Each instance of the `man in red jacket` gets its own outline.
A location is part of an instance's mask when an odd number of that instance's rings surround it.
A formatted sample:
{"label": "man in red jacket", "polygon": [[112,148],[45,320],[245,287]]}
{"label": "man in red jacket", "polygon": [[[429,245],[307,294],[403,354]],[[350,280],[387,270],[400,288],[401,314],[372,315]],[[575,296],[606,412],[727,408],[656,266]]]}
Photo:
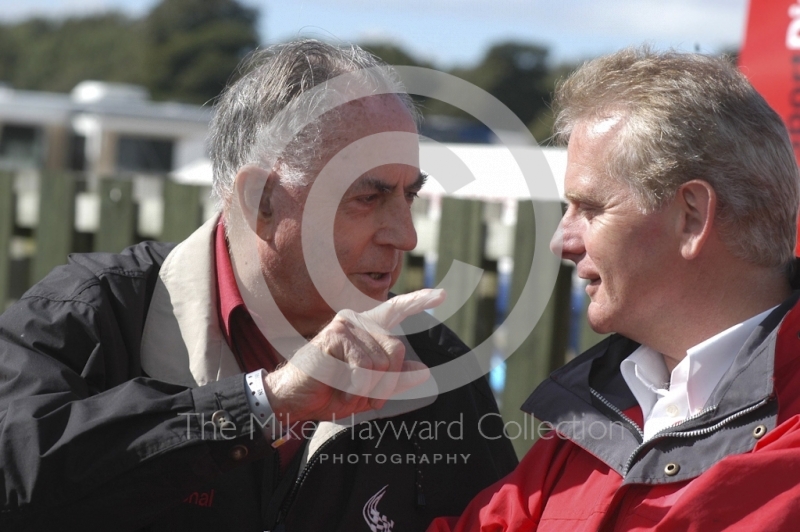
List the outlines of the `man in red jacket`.
{"label": "man in red jacket", "polygon": [[784,123],[740,73],[725,60],[695,54],[657,53],[646,48],[625,50],[587,63],[557,89],[556,136],[569,145],[565,189],[568,208],[551,248],[576,264],[578,275],[587,281],[589,323],[598,332],[614,334],[553,374],[531,396],[522,408],[551,427],[513,473],[476,497],[459,520],[440,518],[428,530],[699,530],[794,530],[800,520],[800,294],[793,292],[795,230],[799,200],[797,167]]}

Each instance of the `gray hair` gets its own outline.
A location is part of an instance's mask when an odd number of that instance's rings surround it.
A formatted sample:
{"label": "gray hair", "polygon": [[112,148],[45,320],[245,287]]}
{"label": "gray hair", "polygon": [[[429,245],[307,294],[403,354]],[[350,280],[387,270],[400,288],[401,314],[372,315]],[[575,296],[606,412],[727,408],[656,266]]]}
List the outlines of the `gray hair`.
{"label": "gray hair", "polygon": [[795,157],[785,126],[780,118],[728,59],[674,52],[655,52],[647,47],[626,49],[586,63],[557,87],[554,102],[558,112],[554,127],[556,140],[565,145],[577,125],[618,116],[623,120],[605,163],[608,175],[629,184],[643,211],[652,212],[671,200],[681,184],[694,179],[706,180],[714,189],[718,199],[716,219],[723,242],[733,255],[757,265],[780,268],[788,265],[794,256],[800,195]]}
{"label": "gray hair", "polygon": [[302,110],[295,105],[301,95],[343,74],[361,74],[361,81],[375,87],[378,93],[391,92],[401,101],[415,121],[419,120],[418,111],[392,70],[375,56],[354,45],[338,46],[311,39],[305,39],[272,46],[252,54],[239,66],[244,75],[224,91],[215,106],[215,113],[210,126],[209,145],[213,171],[213,193],[220,209],[225,209],[229,203],[235,177],[239,169],[246,164],[256,164],[267,168],[280,167],[282,183],[288,186],[299,186],[307,183],[316,163],[325,152],[323,133],[336,124],[338,114],[335,110],[316,117],[315,110],[332,90],[322,85],[311,98],[302,100]]}

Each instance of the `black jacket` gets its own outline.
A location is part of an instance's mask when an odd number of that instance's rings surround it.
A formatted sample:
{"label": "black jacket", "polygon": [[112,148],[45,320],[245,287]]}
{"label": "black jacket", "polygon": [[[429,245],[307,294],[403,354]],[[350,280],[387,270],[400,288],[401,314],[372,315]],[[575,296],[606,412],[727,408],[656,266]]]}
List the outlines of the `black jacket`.
{"label": "black jacket", "polygon": [[[272,530],[325,531],[390,530],[384,526],[393,520],[395,530],[422,530],[435,515],[457,515],[477,491],[508,473],[517,464],[510,442],[500,435],[503,427],[485,378],[439,396],[431,405],[395,417],[365,422],[334,434],[310,457],[299,451],[287,475],[275,475],[278,456],[258,429],[253,431],[241,373],[228,376],[220,364],[219,378],[189,386],[155,379],[143,367],[143,335],[163,264],[173,245],[144,242],[119,254],[72,255],[68,265],[57,268],[0,317],[0,498],[0,529],[41,530]],[[407,338],[425,364],[438,366],[467,349],[446,327],[440,325]],[[220,411],[234,424],[224,433],[217,432],[211,418]]]}

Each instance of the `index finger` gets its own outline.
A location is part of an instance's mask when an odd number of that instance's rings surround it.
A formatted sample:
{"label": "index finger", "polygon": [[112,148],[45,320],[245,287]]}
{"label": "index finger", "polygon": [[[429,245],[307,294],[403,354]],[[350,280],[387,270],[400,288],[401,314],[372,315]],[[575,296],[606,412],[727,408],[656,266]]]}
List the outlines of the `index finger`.
{"label": "index finger", "polygon": [[424,289],[409,293],[396,296],[370,310],[360,313],[387,331],[391,330],[408,317],[438,306],[446,299],[446,292],[442,289]]}

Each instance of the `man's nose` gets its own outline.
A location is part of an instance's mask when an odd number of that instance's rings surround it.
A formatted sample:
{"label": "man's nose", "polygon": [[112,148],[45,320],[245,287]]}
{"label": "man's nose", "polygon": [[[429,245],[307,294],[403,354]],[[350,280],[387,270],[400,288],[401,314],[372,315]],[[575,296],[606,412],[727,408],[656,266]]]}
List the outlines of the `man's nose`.
{"label": "man's nose", "polygon": [[392,198],[389,202],[389,207],[386,213],[380,230],[377,236],[378,243],[384,245],[389,245],[397,249],[404,251],[411,251],[417,246],[417,235],[413,223],[410,207],[404,198]]}
{"label": "man's nose", "polygon": [[563,226],[562,228],[563,219],[559,224],[549,243],[549,248],[553,254],[560,257],[562,253],[563,245]]}
{"label": "man's nose", "polygon": [[550,249],[554,254],[563,258],[577,263],[585,252],[580,222],[572,217],[568,211],[560,222],[557,229],[550,242]]}

